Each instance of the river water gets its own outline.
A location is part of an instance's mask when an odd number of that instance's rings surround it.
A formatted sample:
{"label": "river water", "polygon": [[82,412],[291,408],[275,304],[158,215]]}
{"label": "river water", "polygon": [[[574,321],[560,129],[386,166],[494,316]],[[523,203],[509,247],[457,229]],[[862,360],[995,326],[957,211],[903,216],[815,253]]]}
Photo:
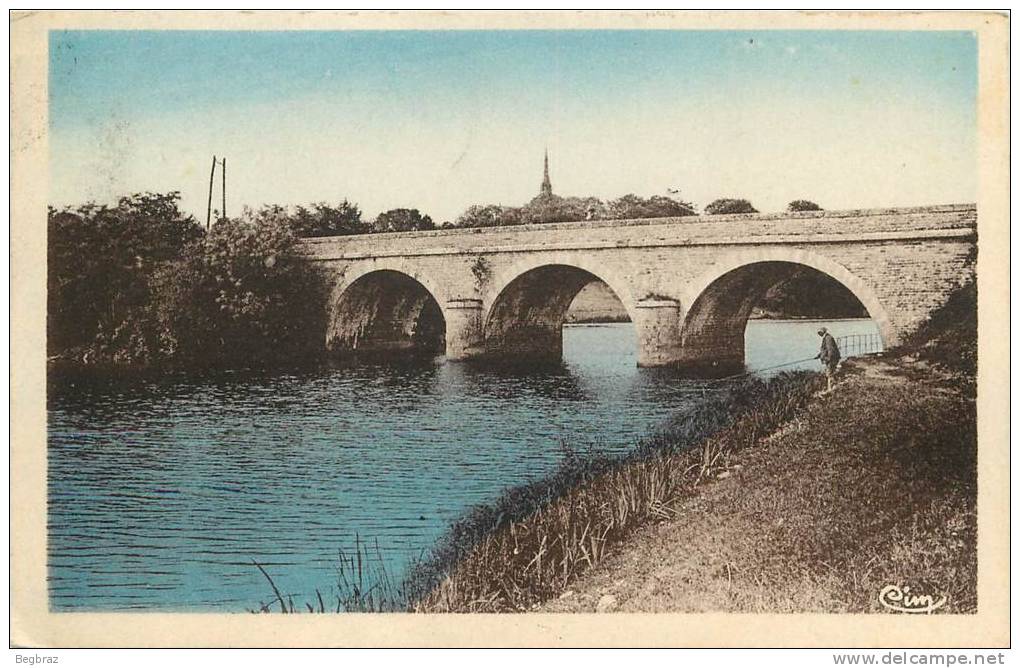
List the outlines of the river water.
{"label": "river water", "polygon": [[[544,476],[562,459],[562,445],[621,451],[665,422],[672,412],[695,405],[703,393],[668,370],[636,369],[636,340],[632,324],[566,326],[563,365],[526,373],[444,362],[442,358],[410,365],[366,365],[295,373],[101,382],[65,379],[51,384],[48,449],[48,557],[50,602],[54,610],[136,610],[242,612],[270,600],[272,593],[251,560],[262,563],[283,593],[298,602],[314,600],[317,588],[327,597],[336,580],[337,550],[352,551],[356,536],[376,542],[388,571],[397,578],[410,559],[428,549],[449,524],[471,506],[494,499],[503,488]],[[747,329],[746,356],[749,369],[760,369],[815,354],[818,321],[751,321]],[[876,333],[870,319],[826,322],[835,335]],[[817,361],[799,366],[818,369]]]}

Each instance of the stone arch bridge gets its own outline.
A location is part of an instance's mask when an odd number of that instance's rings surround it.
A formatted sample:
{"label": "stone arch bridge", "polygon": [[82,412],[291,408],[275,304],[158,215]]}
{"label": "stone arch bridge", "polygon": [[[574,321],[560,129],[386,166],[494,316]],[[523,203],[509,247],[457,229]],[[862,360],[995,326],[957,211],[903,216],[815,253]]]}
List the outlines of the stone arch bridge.
{"label": "stone arch bridge", "polygon": [[828,275],[852,292],[876,323],[886,348],[894,344],[944,302],[950,292],[973,275],[976,251],[976,206],[948,205],[935,207],[582,222],[309,239],[303,242],[304,252],[327,268],[334,284],[326,346],[337,351],[371,351],[426,346],[442,346],[449,360],[507,356],[517,359],[561,356],[561,330],[571,301],[585,285],[600,279],[617,295],[637,329],[639,366],[741,364],[744,358],[744,329],[752,308],[769,289],[805,266]]}

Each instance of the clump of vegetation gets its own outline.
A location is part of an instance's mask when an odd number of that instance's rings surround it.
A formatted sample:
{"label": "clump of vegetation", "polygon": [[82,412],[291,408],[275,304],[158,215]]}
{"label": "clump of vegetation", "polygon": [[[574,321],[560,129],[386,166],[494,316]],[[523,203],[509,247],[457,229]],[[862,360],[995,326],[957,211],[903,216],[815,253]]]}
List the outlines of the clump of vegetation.
{"label": "clump of vegetation", "polygon": [[92,204],[58,210],[50,208],[48,214],[48,262],[47,347],[49,356],[75,360],[80,363],[144,363],[159,355],[159,339],[153,316],[154,284],[157,276],[167,265],[179,260],[204,234],[193,217],[184,215],[178,208],[179,192],[167,194],[144,193],[121,198],[115,207]]}
{"label": "clump of vegetation", "polygon": [[607,203],[607,218],[614,219],[635,219],[665,217],[675,217],[692,216],[697,214],[696,207],[690,202],[663,196],[655,195],[647,198],[643,198],[632,194],[628,194]]}
{"label": "clump of vegetation", "polygon": [[407,612],[407,598],[401,582],[392,577],[387,568],[377,541],[372,550],[355,535],[355,544],[352,554],[339,550],[336,569],[336,585],[324,596],[320,589],[315,589],[315,597],[312,601],[304,600],[296,604],[292,595],[284,595],[264,567],[253,559],[253,564],[264,576],[273,594],[272,598],[250,612],[292,614],[302,612],[314,613],[371,612]]}
{"label": "clump of vegetation", "polygon": [[88,204],[75,209],[49,210],[48,285],[48,353],[53,360],[74,365],[197,365],[208,367],[261,365],[307,354],[320,347],[324,339],[326,283],[316,268],[299,252],[291,219],[278,207],[266,207],[256,212],[246,210],[239,218],[219,219],[208,232],[179,210],[179,193],[159,194],[146,193],[123,198],[115,208]]}
{"label": "clump of vegetation", "polygon": [[434,223],[430,216],[423,214],[417,209],[397,208],[380,213],[372,223],[373,231],[378,232],[396,232],[430,230],[435,229]]}
{"label": "clump of vegetation", "polygon": [[747,199],[731,198],[721,198],[713,201],[706,206],[704,212],[709,215],[758,213],[758,211]]}
{"label": "clump of vegetation", "polygon": [[231,367],[274,364],[314,354],[321,349],[325,338],[327,289],[325,276],[297,250],[297,238],[286,219],[269,207],[257,211],[245,210],[239,218],[220,220],[201,241],[188,248],[178,261],[168,264],[157,278],[154,304],[162,353],[175,363]]}
{"label": "clump of vegetation", "polygon": [[298,205],[292,213],[280,206],[266,207],[272,210],[274,215],[289,218],[290,227],[298,237],[317,237],[364,234],[372,232],[372,226],[362,219],[362,213],[359,206],[345,199],[335,206],[322,202],[315,203],[308,207]]}
{"label": "clump of vegetation", "polygon": [[484,256],[478,256],[472,264],[471,269],[472,274],[475,278],[476,288],[480,290],[484,284],[488,281],[492,273],[492,268],[488,259]]}
{"label": "clump of vegetation", "polygon": [[800,199],[789,202],[787,207],[787,211],[794,212],[799,212],[822,211],[822,207],[812,201]]}
{"label": "clump of vegetation", "polygon": [[548,223],[590,220],[611,220],[693,216],[698,212],[692,203],[664,196],[643,197],[633,194],[628,194],[616,199],[604,201],[595,197],[565,197],[547,194],[538,196],[524,206],[514,207],[499,205],[475,205],[470,207],[455,220],[451,227],[466,228],[504,226],[535,223]]}
{"label": "clump of vegetation", "polygon": [[618,457],[566,457],[563,467],[551,477],[532,484],[507,490],[494,504],[476,508],[452,528],[427,559],[411,573],[406,588],[415,610],[429,612],[488,612],[525,610],[557,593],[578,574],[600,562],[611,548],[644,523],[673,517],[674,504],[725,463],[728,454],[753,443],[779,426],[807,401],[815,386],[802,375],[786,375],[767,381],[753,380],[720,394],[696,410],[677,418],[667,430],[641,443],[635,452]]}

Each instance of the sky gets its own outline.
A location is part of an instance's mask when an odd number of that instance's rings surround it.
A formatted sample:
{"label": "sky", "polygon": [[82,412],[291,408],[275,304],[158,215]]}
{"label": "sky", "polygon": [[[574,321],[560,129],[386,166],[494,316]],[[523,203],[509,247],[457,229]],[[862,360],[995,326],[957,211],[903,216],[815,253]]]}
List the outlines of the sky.
{"label": "sky", "polygon": [[418,208],[440,222],[452,220],[471,204],[521,205],[539,193],[544,149],[548,148],[553,189],[557,194],[613,198],[625,194],[666,195],[671,188],[700,207],[719,197],[745,197],[761,211],[780,211],[793,199],[810,199],[829,209],[973,202],[977,197],[977,37],[968,32],[730,31],[351,31],[329,32],[136,31],[53,31],[49,38],[50,204],[57,206],[109,201],[137,191],[181,191],[183,209],[204,220],[212,155],[227,157],[227,210],[232,216],[244,205],[355,201],[369,218],[392,207]]}

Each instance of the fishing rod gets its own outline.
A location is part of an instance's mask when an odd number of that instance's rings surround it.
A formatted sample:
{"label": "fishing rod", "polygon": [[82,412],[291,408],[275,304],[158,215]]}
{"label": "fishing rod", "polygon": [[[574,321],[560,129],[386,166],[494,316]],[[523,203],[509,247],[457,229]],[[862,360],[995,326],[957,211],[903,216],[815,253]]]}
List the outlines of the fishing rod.
{"label": "fishing rod", "polygon": [[804,358],[754,370],[728,376],[718,379],[714,379],[718,382],[741,378],[742,377],[762,373],[760,372],[768,371],[817,359],[816,355],[811,357]]}
{"label": "fishing rod", "polygon": [[745,377],[762,373],[763,372],[803,363],[817,359],[816,355],[811,357],[804,358],[754,370],[736,374],[716,379],[703,379],[702,382],[709,386],[723,383],[736,381]]}

